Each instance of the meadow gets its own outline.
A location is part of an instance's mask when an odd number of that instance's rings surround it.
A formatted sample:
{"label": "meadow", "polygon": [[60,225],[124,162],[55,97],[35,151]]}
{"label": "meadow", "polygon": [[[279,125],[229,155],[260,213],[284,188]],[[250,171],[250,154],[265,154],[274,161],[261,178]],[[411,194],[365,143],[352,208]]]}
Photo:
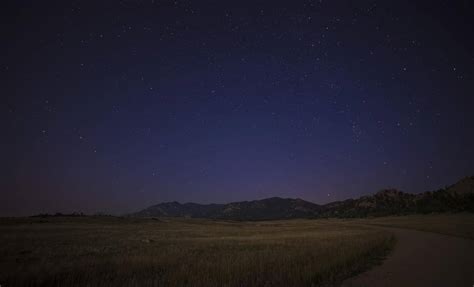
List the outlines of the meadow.
{"label": "meadow", "polygon": [[455,236],[470,239],[474,239],[474,213],[446,213],[444,214],[436,214],[416,215],[398,216],[380,217],[354,220],[354,223],[371,225],[376,226],[389,227],[404,228],[437,233],[447,235]]}
{"label": "meadow", "polygon": [[381,260],[395,244],[395,239],[389,232],[348,221],[327,219],[254,222],[230,222],[194,219],[141,219],[110,217],[52,217],[48,218],[36,218],[0,219],[0,285],[5,286],[330,286],[339,284],[342,280],[367,269]]}

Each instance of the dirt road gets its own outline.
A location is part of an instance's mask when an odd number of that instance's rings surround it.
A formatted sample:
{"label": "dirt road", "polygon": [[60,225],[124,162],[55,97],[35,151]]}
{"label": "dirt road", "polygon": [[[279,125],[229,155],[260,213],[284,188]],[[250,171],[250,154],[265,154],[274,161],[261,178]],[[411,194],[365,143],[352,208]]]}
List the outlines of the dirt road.
{"label": "dirt road", "polygon": [[417,286],[415,287],[434,286],[453,287],[457,286],[474,287],[474,240],[467,239],[427,232],[395,228],[383,228],[394,233],[397,238],[397,243],[392,253],[381,265],[344,282],[342,286],[346,287],[363,286],[367,287],[376,286],[389,286],[406,287]]}

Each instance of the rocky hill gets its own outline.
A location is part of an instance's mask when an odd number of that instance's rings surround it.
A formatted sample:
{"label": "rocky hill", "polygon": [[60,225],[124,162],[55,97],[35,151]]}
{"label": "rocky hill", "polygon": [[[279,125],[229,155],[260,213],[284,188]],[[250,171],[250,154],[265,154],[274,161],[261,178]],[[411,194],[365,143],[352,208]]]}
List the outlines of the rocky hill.
{"label": "rocky hill", "polygon": [[314,217],[320,207],[316,204],[299,199],[287,199],[276,197],[259,200],[236,202],[225,204],[205,204],[187,203],[181,204],[177,202],[172,202],[162,203],[155,205],[133,214],[133,216],[146,217],[157,217],[161,216],[168,217],[184,217],[207,218],[213,218],[237,220],[262,220],[292,218],[307,218]]}
{"label": "rocky hill", "polygon": [[299,218],[359,217],[395,215],[418,213],[474,211],[474,176],[467,177],[444,189],[416,194],[406,193],[393,189],[382,190],[372,195],[364,196],[357,199],[349,199],[320,205],[299,199],[283,198],[276,197],[259,200],[236,202],[225,204],[205,204],[169,202],[155,205],[133,214],[131,216],[146,217],[185,217],[242,220],[265,220]]}

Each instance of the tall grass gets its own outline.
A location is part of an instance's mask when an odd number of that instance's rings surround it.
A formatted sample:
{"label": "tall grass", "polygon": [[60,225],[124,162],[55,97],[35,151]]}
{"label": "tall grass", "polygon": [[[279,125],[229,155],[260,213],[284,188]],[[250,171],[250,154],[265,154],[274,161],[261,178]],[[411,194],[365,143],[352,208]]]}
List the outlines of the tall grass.
{"label": "tall grass", "polygon": [[4,220],[0,222],[0,285],[5,286],[304,286],[331,285],[366,268],[390,249],[394,241],[393,237],[388,233],[332,220],[300,220],[244,223],[220,222],[201,220],[143,220],[108,218],[79,218],[69,219],[53,218],[48,220],[31,219],[14,222]]}

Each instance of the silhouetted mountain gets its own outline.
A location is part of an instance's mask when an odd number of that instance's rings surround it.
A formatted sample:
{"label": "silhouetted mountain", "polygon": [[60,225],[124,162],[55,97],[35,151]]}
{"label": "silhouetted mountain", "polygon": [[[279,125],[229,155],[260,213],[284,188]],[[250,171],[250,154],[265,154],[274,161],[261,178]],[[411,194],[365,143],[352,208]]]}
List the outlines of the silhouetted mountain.
{"label": "silhouetted mountain", "polygon": [[372,195],[364,196],[357,199],[349,199],[342,201],[332,202],[324,205],[320,205],[299,199],[284,198],[274,197],[260,200],[236,202],[225,204],[205,204],[169,202],[155,205],[131,215],[141,217],[188,217],[239,220],[266,220],[295,218],[356,217],[394,215],[418,213],[474,211],[474,176],[464,178],[455,184],[444,189],[416,194],[405,193],[394,189],[388,189],[380,191]]}
{"label": "silhouetted mountain", "polygon": [[214,216],[217,218],[231,219],[248,220],[264,220],[273,219],[296,218],[310,218],[317,214],[320,208],[319,205],[299,199],[273,197],[265,199],[250,201],[236,202],[227,204]]}
{"label": "silhouetted mountain", "polygon": [[276,197],[259,200],[236,202],[225,204],[203,204],[189,203],[181,204],[177,202],[172,202],[162,203],[155,205],[133,214],[134,216],[145,217],[156,217],[160,216],[179,217],[213,218],[226,219],[251,220],[264,220],[288,218],[305,218],[314,217],[318,210],[319,206],[313,203],[298,199],[287,199]]}
{"label": "silhouetted mountain", "polygon": [[174,217],[198,217],[207,218],[212,217],[219,212],[225,205],[221,204],[205,204],[187,203],[183,204],[176,202],[171,202],[161,203],[147,208],[134,214],[134,216],[145,217],[155,217],[159,216]]}

